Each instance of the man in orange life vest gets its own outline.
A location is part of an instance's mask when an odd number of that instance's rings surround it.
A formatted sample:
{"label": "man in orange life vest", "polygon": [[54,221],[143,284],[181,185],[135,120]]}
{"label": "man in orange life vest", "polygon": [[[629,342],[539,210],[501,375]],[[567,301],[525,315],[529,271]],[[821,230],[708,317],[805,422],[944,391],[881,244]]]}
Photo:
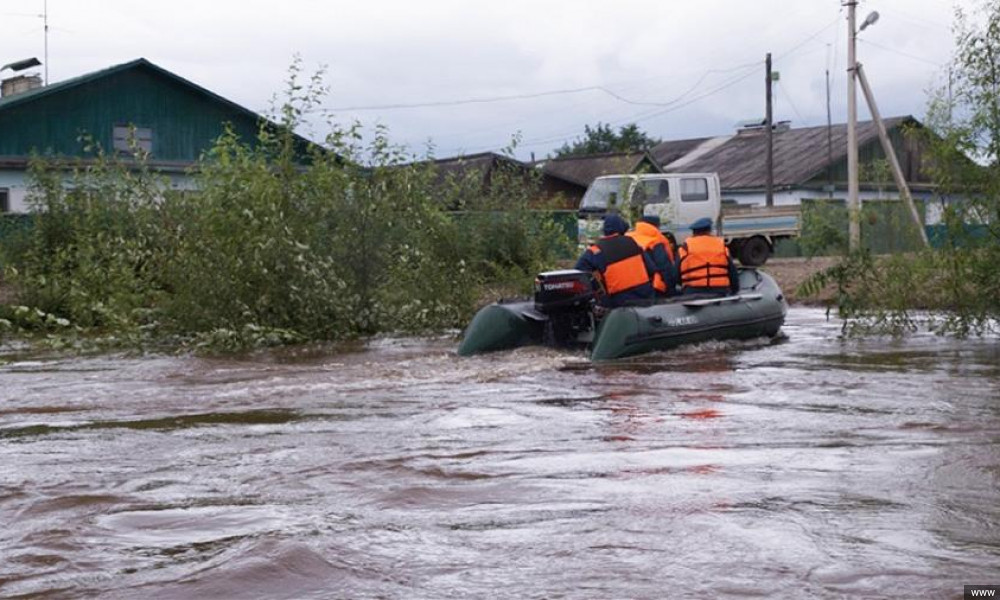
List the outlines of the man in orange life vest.
{"label": "man in orange life vest", "polygon": [[723,239],[715,236],[711,235],[712,222],[710,218],[704,217],[691,224],[692,235],[678,249],[677,269],[683,294],[704,293],[723,295],[739,292],[738,272]]}
{"label": "man in orange life vest", "polygon": [[641,217],[632,230],[625,234],[633,239],[643,249],[654,265],[654,271],[652,283],[657,295],[668,296],[673,294],[676,280],[673,251],[671,244],[659,229],[661,219],[654,215],[646,215]]}
{"label": "man in orange life vest", "polygon": [[653,264],[634,240],[626,235],[628,225],[621,216],[613,213],[605,217],[603,227],[603,237],[587,249],[574,265],[577,270],[592,272],[602,285],[605,293],[598,299],[603,307],[612,308],[633,304],[649,304],[654,296],[651,278],[654,268]]}

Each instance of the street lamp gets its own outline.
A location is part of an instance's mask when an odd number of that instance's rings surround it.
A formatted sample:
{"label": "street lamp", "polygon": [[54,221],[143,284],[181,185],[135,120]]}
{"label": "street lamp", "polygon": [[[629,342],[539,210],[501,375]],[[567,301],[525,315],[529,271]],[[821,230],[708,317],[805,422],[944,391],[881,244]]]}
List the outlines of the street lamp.
{"label": "street lamp", "polygon": [[880,15],[877,11],[873,11],[869,13],[859,28],[859,32],[867,28],[868,26],[873,25],[878,21]]}

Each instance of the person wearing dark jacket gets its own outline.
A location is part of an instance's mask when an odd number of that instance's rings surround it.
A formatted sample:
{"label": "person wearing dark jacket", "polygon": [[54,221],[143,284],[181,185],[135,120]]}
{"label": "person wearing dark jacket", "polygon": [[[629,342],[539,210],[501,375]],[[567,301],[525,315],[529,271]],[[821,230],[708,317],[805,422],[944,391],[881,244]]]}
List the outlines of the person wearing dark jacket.
{"label": "person wearing dark jacket", "polygon": [[657,295],[668,296],[673,293],[676,281],[673,252],[670,243],[660,230],[660,218],[654,215],[645,215],[639,219],[632,230],[625,234],[634,239],[650,259],[654,266],[654,272],[652,282]]}
{"label": "person wearing dark jacket", "polygon": [[649,304],[655,296],[651,280],[655,268],[648,257],[633,239],[625,235],[628,230],[628,225],[623,218],[616,214],[612,214],[605,217],[603,225],[603,236],[583,253],[575,265],[575,269],[592,273],[603,291],[599,298],[600,304],[608,309],[633,304]]}
{"label": "person wearing dark jacket", "polygon": [[691,224],[692,235],[678,248],[677,269],[683,294],[703,294],[724,295],[737,293],[739,289],[738,273],[723,239],[711,234],[712,220],[705,216]]}

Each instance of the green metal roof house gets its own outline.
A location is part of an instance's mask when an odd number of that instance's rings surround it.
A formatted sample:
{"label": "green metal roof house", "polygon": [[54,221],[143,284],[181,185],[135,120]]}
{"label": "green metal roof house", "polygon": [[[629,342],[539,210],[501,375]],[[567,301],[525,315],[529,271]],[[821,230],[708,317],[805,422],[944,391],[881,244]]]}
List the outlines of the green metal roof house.
{"label": "green metal roof house", "polygon": [[[222,132],[228,122],[241,139],[254,141],[263,117],[140,57],[136,60],[60,82],[0,97],[0,212],[26,212],[26,169],[31,154],[60,157],[83,157],[82,135],[87,134],[107,152],[127,151],[130,127],[134,127],[136,143],[150,154],[150,166],[169,176],[174,186],[182,189],[192,187],[187,171]],[[310,144],[303,138],[298,138],[301,144]]]}

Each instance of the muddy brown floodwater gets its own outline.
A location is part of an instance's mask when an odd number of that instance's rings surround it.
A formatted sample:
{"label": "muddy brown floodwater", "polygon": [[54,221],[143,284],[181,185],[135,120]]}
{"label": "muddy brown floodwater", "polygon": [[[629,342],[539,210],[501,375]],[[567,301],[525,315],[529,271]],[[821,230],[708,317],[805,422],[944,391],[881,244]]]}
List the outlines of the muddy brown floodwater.
{"label": "muddy brown floodwater", "polygon": [[957,341],[928,335],[846,342],[820,309],[793,308],[778,342],[708,344],[596,367],[579,355],[534,348],[467,359],[455,357],[455,339],[384,339],[357,346],[278,352],[239,358],[156,357],[0,355],[0,595],[5,597],[218,598],[817,598],[870,597],[960,598],[964,584],[1000,583],[1000,344],[997,339]]}

